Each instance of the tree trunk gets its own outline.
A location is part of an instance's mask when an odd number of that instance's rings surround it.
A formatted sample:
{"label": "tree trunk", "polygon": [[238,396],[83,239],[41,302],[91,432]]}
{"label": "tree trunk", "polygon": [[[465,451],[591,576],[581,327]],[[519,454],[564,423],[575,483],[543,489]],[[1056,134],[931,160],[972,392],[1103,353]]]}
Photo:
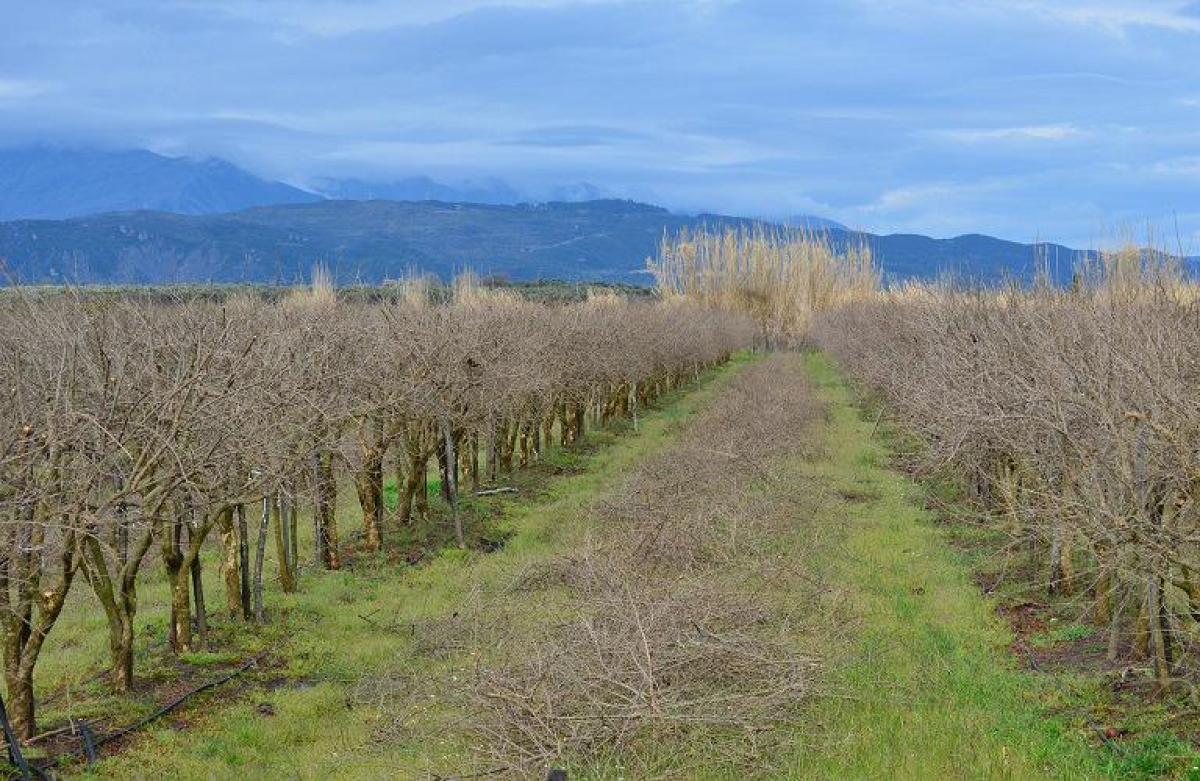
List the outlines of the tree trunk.
{"label": "tree trunk", "polygon": [[177,653],[186,653],[192,651],[191,612],[190,589],[191,584],[190,568],[181,568],[176,569],[174,578],[171,583],[171,617],[170,636],[172,649]]}
{"label": "tree trunk", "polygon": [[425,471],[424,461],[420,454],[410,454],[406,471],[398,469],[397,481],[400,488],[398,492],[397,520],[400,525],[408,525],[412,520],[414,504],[418,501],[421,480]]}
{"label": "tree trunk", "polygon": [[556,413],[560,423],[559,435],[560,439],[560,446],[565,447],[570,444],[570,428],[568,420],[568,406],[566,402],[560,402],[556,407]]}
{"label": "tree trunk", "polygon": [[[191,594],[195,594],[196,630],[200,644],[204,642],[207,630],[200,565],[200,555],[204,541],[217,518],[207,518],[198,526],[188,525],[189,536],[187,549],[183,551],[171,585],[172,592],[171,605],[171,635],[174,639],[173,649],[178,653],[193,651],[196,647],[192,631]],[[222,516],[229,511],[222,511]]]}
{"label": "tree trunk", "polygon": [[269,503],[269,511],[275,530],[274,534],[277,554],[280,588],[285,593],[292,593],[296,590],[294,574],[291,567],[290,541],[288,537],[288,526],[286,520],[286,513],[282,497],[274,496]]}
{"label": "tree trunk", "polygon": [[498,450],[497,446],[498,440],[496,424],[489,424],[488,431],[487,456],[486,454],[488,482],[495,483],[498,478]]}
{"label": "tree trunk", "polygon": [[[4,567],[0,565],[4,583],[0,583],[0,600],[4,601],[0,619],[3,623],[5,684],[9,695],[10,720],[18,737],[28,739],[36,733],[36,701],[33,681],[34,671],[46,638],[60,614],[79,562],[73,536],[69,535],[60,560],[62,564],[61,578],[55,587],[47,588],[43,584],[37,617],[24,625],[24,632],[14,625],[18,614],[24,612],[19,607],[14,611],[10,601],[9,583],[10,579]],[[40,571],[31,577],[39,579],[44,574]]]}
{"label": "tree trunk", "polygon": [[1169,640],[1166,624],[1166,608],[1163,597],[1162,578],[1157,574],[1152,574],[1147,577],[1146,595],[1147,599],[1146,611],[1149,621],[1149,649],[1159,690],[1164,692],[1169,686],[1171,677]]}
{"label": "tree trunk", "polygon": [[529,424],[527,420],[521,419],[518,424],[518,431],[520,459],[519,463],[522,468],[527,467],[530,461],[530,454],[531,450]]}
{"label": "tree trunk", "polygon": [[179,507],[175,507],[173,517],[162,538],[162,556],[166,573],[167,582],[172,594],[169,622],[168,641],[171,648],[178,653],[180,640],[178,628],[181,623],[185,626],[185,634],[190,634],[190,601],[185,589],[182,602],[182,616],[179,611],[181,604],[178,598],[178,584],[184,557],[180,549],[182,537],[183,520],[181,516],[183,511]]}
{"label": "tree trunk", "polygon": [[263,595],[263,569],[267,544],[268,528],[271,513],[270,508],[271,501],[268,497],[264,497],[262,507],[262,514],[257,541],[256,554],[254,565],[253,586],[254,620],[259,624],[265,624],[265,611]]}
{"label": "tree trunk", "polygon": [[384,454],[381,448],[372,447],[364,448],[362,456],[363,460],[360,469],[354,478],[355,485],[362,513],[364,535],[367,549],[372,552],[378,552],[382,543],[381,531],[383,504],[383,460]]}
{"label": "tree trunk", "polygon": [[119,694],[129,693],[133,686],[133,658],[134,634],[133,615],[126,607],[120,610],[121,615],[118,621],[110,627],[111,685],[114,691]]}
{"label": "tree trunk", "polygon": [[[134,620],[137,609],[137,571],[153,542],[153,526],[141,533],[132,552],[127,546],[122,553],[115,574],[111,573],[101,542],[95,535],[80,540],[82,561],[86,575],[105,612],[108,624],[111,660],[110,681],[115,693],[129,692],[133,684],[133,660]],[[155,508],[149,514],[152,518],[161,508]]]}
{"label": "tree trunk", "polygon": [[427,519],[429,515],[428,476],[428,457],[423,456],[419,465],[417,493],[416,494],[416,508],[421,519]]}
{"label": "tree trunk", "polygon": [[553,446],[554,409],[550,406],[542,420],[542,438],[545,449],[550,450]]}
{"label": "tree trunk", "polygon": [[447,456],[448,450],[444,442],[437,448],[437,455],[438,467],[440,478],[440,494],[443,500],[449,505],[450,500],[450,488],[452,481],[450,473],[453,461]]}
{"label": "tree trunk", "polygon": [[1123,610],[1123,593],[1121,599],[1117,599],[1118,591],[1123,591],[1121,580],[1114,575],[1113,580],[1113,605],[1109,615],[1108,634],[1106,658],[1110,662],[1115,662],[1118,658],[1120,653],[1121,631],[1121,614]]}
{"label": "tree trunk", "polygon": [[511,433],[506,433],[505,453],[502,462],[502,466],[506,474],[511,474],[514,469],[514,458],[517,452],[518,441],[520,432],[520,424],[518,420],[511,423]]}
{"label": "tree trunk", "polygon": [[206,643],[208,630],[207,623],[207,615],[203,583],[203,576],[201,559],[198,551],[193,558],[190,566],[195,620],[198,642],[202,646]]}
{"label": "tree trunk", "polygon": [[472,492],[480,491],[480,458],[479,439],[478,432],[473,432],[470,437],[470,470],[471,488]]}
{"label": "tree trunk", "polygon": [[1200,583],[1197,582],[1195,575],[1191,568],[1184,566],[1181,569],[1182,582],[1180,586],[1187,596],[1188,600],[1188,611],[1193,621],[1200,622]]}
{"label": "tree trunk", "polygon": [[315,524],[315,544],[322,564],[326,570],[336,570],[340,568],[339,539],[336,516],[336,495],[337,487],[333,469],[332,455],[326,451],[314,455],[314,478],[316,501]]}
{"label": "tree trunk", "polygon": [[279,530],[280,538],[276,541],[280,546],[278,553],[280,563],[284,568],[288,576],[294,579],[295,573],[291,535],[290,516],[290,503],[281,492],[277,497]]}
{"label": "tree trunk", "polygon": [[1113,608],[1113,597],[1112,574],[1103,560],[1098,560],[1100,570],[1095,587],[1095,600],[1094,621],[1097,626],[1106,626],[1110,619]]}
{"label": "tree trunk", "polygon": [[1071,563],[1070,535],[1064,520],[1058,518],[1055,522],[1052,534],[1050,557],[1050,574],[1048,591],[1051,596],[1058,595],[1069,596],[1073,590],[1073,571]]}
{"label": "tree trunk", "polygon": [[638,408],[638,386],[635,381],[630,387],[628,405],[631,415],[633,428],[635,433],[639,431]]}
{"label": "tree trunk", "polygon": [[[456,546],[461,550],[466,548],[465,535],[460,514],[457,508],[457,485],[455,469],[450,469],[448,473],[448,503],[450,507],[454,531]],[[444,448],[447,462],[452,464],[456,463],[454,438],[448,423],[443,423],[442,428]]]}
{"label": "tree trunk", "polygon": [[27,740],[36,734],[36,704],[33,680],[31,667],[28,674],[20,674],[16,677],[7,679],[7,695],[5,703],[10,723],[16,736],[23,741]]}
{"label": "tree trunk", "polygon": [[298,576],[299,561],[298,528],[298,505],[294,500],[288,503],[288,512],[287,523],[289,531],[290,559],[290,567],[294,578]]}
{"label": "tree trunk", "polygon": [[250,541],[245,505],[239,504],[236,511],[237,521],[237,531],[239,546],[240,598],[243,620],[250,621],[252,617],[251,594],[251,574],[249,549]]}
{"label": "tree trunk", "polygon": [[231,618],[235,618],[241,614],[241,600],[240,577],[238,562],[238,539],[233,520],[233,510],[228,510],[222,514],[219,520],[222,555],[220,567],[220,572],[225,589],[227,609]]}

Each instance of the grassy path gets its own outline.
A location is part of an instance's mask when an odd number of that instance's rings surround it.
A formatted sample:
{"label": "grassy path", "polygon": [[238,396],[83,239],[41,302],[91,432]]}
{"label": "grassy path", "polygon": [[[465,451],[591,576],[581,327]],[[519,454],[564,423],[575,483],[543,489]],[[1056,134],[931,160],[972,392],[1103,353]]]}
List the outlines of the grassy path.
{"label": "grassy path", "polygon": [[1042,710],[1037,679],[1016,669],[1005,649],[1011,638],[919,503],[918,489],[906,477],[885,468],[886,452],[852,404],[848,390],[826,358],[814,355],[807,358],[810,374],[819,384],[831,407],[826,457],[810,467],[832,493],[818,520],[841,536],[841,545],[828,548],[837,552],[819,557],[824,576],[845,594],[854,623],[849,647],[829,649],[833,687],[840,695],[819,702],[813,710],[813,738],[804,741],[789,764],[793,778],[1086,778],[1106,775],[1094,750]]}

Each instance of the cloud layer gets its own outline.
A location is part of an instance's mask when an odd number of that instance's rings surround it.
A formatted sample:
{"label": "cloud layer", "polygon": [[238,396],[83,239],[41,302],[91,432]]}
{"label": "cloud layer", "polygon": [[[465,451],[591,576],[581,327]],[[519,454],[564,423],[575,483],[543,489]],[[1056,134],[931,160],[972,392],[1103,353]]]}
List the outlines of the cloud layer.
{"label": "cloud layer", "polygon": [[6,11],[6,46],[0,49],[0,142],[102,143],[175,153],[224,155],[256,171],[300,184],[335,175],[378,179],[419,174],[448,178],[502,177],[533,192],[576,181],[675,207],[768,215],[813,212],[871,230],[951,235],[974,231],[1091,245],[1126,227],[1154,224],[1200,253],[1200,23],[1197,3],[1080,0],[988,0],[967,4],[919,0],[458,0],[383,2],[379,0],[80,1],[18,4]]}

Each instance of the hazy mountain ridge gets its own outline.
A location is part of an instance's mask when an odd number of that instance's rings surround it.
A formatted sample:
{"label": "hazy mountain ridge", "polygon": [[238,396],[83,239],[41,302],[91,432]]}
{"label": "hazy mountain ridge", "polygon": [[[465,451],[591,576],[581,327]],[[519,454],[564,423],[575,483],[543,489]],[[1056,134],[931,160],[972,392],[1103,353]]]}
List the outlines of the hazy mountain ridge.
{"label": "hazy mountain ridge", "polygon": [[348,179],[323,179],[316,184],[315,189],[330,200],[369,200],[466,202],[493,205],[513,205],[529,200],[505,181],[495,178],[465,181],[454,184],[445,184],[424,176],[415,176],[392,181],[376,182],[352,178]]}
{"label": "hazy mountain ridge", "polygon": [[[307,279],[314,263],[327,263],[342,281],[376,282],[401,276],[413,269],[446,277],[464,268],[521,279],[550,278],[646,282],[645,259],[654,254],[664,233],[703,226],[748,225],[756,220],[716,214],[678,214],[636,202],[597,198],[601,190],[585,182],[553,189],[562,199],[538,205],[503,180],[488,178],[445,184],[420,175],[383,183],[354,179],[324,179],[311,192],[261,178],[220,159],[171,158],[144,151],[76,150],[38,147],[0,151],[0,221],[0,259],[21,280],[138,283],[192,281],[202,282],[297,281]],[[949,273],[989,283],[1008,276],[1028,279],[1035,269],[1035,247],[976,234],[941,240],[906,234],[882,236],[859,234],[832,220],[808,215],[782,217],[779,223],[826,233],[834,243],[867,242],[890,277],[927,279]],[[1040,245],[1057,279],[1066,280],[1080,252],[1056,245]]]}
{"label": "hazy mountain ridge", "polygon": [[445,183],[421,175],[396,179],[322,178],[306,184],[304,189],[262,178],[219,158],[168,157],[144,150],[115,150],[37,146],[0,149],[0,221],[22,219],[62,219],[114,212],[148,210],[184,214],[219,214],[239,211],[256,206],[336,200],[436,201],[512,205],[540,200],[571,201],[597,200],[608,197],[601,189],[589,183],[560,184],[545,191],[546,198],[538,198],[499,178],[488,177]]}
{"label": "hazy mountain ridge", "polygon": [[[712,214],[687,216],[632,201],[600,201],[509,206],[436,202],[338,201],[259,207],[231,214],[193,216],[150,212],[113,213],[68,220],[28,220],[0,223],[0,255],[17,278],[28,283],[69,281],[122,283],[197,282],[294,282],[307,280],[315,263],[327,264],[341,282],[373,283],[399,278],[412,269],[447,277],[468,267],[481,274],[500,274],[515,279],[550,278],[648,283],[644,260],[654,254],[664,233],[703,226],[750,225],[753,220]],[[826,232],[833,243],[868,242],[886,273],[895,278],[929,279],[948,273],[993,282],[1007,276],[1029,278],[1035,269],[1035,247],[984,236],[965,236],[943,240],[911,235],[874,236],[830,227]],[[1074,249],[1041,244],[1047,256],[1065,259],[1055,271],[1059,279],[1069,278]]]}
{"label": "hazy mountain ridge", "polygon": [[59,219],[107,212],[143,209],[184,214],[208,214],[232,212],[260,205],[320,201],[320,196],[282,183],[263,180],[224,160],[164,157],[147,151],[76,150],[36,147],[0,150],[0,219]]}

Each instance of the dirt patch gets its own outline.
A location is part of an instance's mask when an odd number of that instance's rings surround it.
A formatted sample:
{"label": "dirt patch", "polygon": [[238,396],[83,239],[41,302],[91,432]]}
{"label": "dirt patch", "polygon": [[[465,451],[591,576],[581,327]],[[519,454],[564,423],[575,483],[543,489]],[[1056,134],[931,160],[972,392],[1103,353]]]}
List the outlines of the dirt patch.
{"label": "dirt patch", "polygon": [[1042,634],[1047,629],[1047,614],[1048,607],[1044,604],[1028,602],[1022,604],[999,608],[999,612],[1006,620],[1019,637],[1027,640],[1030,636]]}
{"label": "dirt patch", "polygon": [[851,490],[836,490],[835,495],[842,501],[853,504],[869,503],[878,499],[877,495],[870,493],[862,492]]}

